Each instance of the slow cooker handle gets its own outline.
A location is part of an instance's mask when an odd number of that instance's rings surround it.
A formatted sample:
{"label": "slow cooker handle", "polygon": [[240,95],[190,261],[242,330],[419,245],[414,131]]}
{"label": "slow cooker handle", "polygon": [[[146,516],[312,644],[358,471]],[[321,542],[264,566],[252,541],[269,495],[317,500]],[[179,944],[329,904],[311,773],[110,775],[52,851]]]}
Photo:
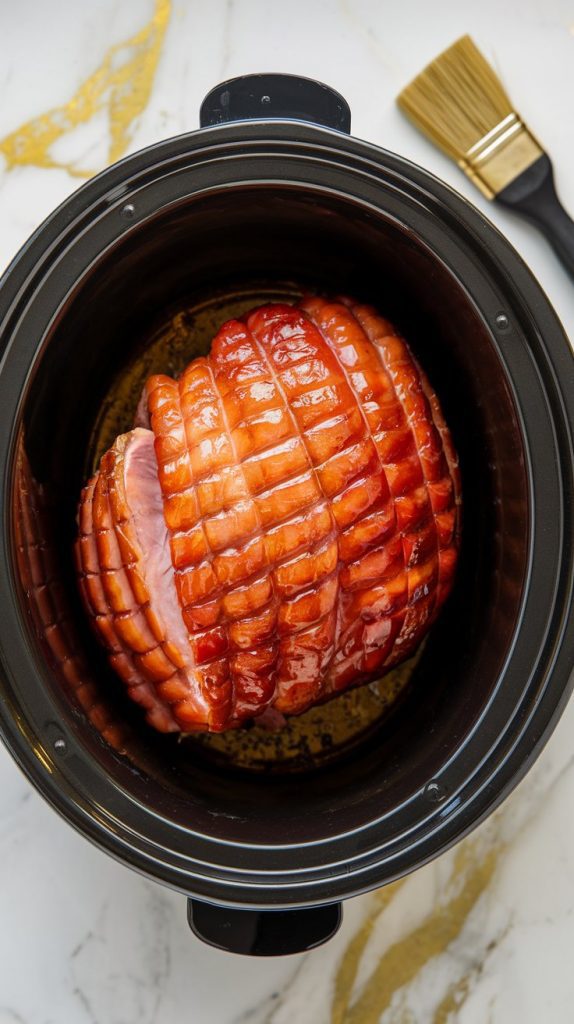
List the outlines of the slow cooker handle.
{"label": "slow cooker handle", "polygon": [[342,920],[342,908],[340,903],[336,903],[309,908],[286,910],[265,910],[259,911],[230,908],[190,899],[188,903],[188,922],[195,935],[210,945],[228,952],[256,956],[277,956],[304,952],[323,944],[336,933]]}
{"label": "slow cooker handle", "polygon": [[315,80],[287,74],[266,73],[242,76],[227,80],[209,91],[200,108],[200,124],[201,128],[242,120],[266,120],[279,119],[302,120],[350,134],[351,114],[348,103],[338,92],[326,85]]}

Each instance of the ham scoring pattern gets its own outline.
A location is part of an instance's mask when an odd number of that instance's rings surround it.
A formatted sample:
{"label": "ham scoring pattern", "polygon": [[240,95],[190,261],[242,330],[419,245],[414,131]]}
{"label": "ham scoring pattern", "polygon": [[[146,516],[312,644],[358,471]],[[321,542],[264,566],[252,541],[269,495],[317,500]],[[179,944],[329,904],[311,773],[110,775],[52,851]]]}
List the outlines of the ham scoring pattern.
{"label": "ham scoring pattern", "polygon": [[125,482],[125,454],[135,435],[151,435],[141,428],[119,438],[82,494],[77,552],[82,595],[93,622],[129,692],[146,708],[149,723],[162,731],[221,730],[239,725],[270,706],[284,714],[298,713],[340,691],[378,676],[411,654],[433,622],[452,585],[459,542],[461,493],[458,460],[435,393],[404,340],[371,307],[313,297],[296,306],[267,305],[221,327],[207,357],[192,361],[178,381],[162,374],[149,379],[146,390],[177,601],[187,635],[188,651],[174,643],[168,617],[146,579],[146,557]]}

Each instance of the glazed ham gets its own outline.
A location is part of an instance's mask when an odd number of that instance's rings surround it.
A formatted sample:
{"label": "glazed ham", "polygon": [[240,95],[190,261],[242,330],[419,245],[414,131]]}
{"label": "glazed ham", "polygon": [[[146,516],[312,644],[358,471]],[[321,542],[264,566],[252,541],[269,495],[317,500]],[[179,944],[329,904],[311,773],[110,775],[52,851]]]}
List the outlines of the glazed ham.
{"label": "glazed ham", "polygon": [[379,676],[412,654],[433,622],[453,583],[460,532],[460,480],[458,460],[435,393],[404,340],[370,307],[312,297],[295,306],[267,305],[222,326],[207,357],[194,360],[177,381],[164,375],[149,378],[133,431],[119,437],[82,493],[76,553],[82,597],[96,631],[132,698],[144,706],[149,723],[162,731],[222,731],[263,716],[277,721]]}

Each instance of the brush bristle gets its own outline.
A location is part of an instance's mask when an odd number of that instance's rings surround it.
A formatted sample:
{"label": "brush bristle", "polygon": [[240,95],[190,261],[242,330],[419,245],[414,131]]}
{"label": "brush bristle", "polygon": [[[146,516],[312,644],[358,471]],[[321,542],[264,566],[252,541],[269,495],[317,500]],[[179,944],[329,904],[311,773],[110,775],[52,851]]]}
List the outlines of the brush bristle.
{"label": "brush bristle", "polygon": [[432,62],[402,91],[397,100],[400,107],[423,132],[455,159],[460,159],[479,141],[513,111],[512,105],[497,76],[468,35],[457,41]]}

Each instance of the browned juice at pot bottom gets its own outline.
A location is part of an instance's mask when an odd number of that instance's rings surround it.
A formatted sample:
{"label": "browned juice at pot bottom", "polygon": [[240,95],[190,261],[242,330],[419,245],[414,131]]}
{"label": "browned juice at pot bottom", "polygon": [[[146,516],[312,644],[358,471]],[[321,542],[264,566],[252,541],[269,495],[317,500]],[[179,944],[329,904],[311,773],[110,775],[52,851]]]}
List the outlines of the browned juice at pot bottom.
{"label": "browned juice at pot bottom", "polygon": [[[289,719],[285,727],[273,732],[260,726],[236,730],[221,734],[192,734],[182,740],[204,756],[227,765],[250,770],[299,770],[330,761],[347,751],[378,725],[406,689],[420,652],[379,680],[346,692],[326,703],[312,708],[303,714]],[[141,392],[148,375],[161,372],[176,377],[192,359],[206,353],[219,327],[226,321],[264,303],[280,301],[294,302],[301,297],[301,291],[293,281],[271,286],[259,285],[214,293],[201,301],[189,303],[171,311],[158,323],[114,380],[92,433],[85,469],[86,478],[94,472],[103,453],[111,446],[118,435],[131,429]]]}

